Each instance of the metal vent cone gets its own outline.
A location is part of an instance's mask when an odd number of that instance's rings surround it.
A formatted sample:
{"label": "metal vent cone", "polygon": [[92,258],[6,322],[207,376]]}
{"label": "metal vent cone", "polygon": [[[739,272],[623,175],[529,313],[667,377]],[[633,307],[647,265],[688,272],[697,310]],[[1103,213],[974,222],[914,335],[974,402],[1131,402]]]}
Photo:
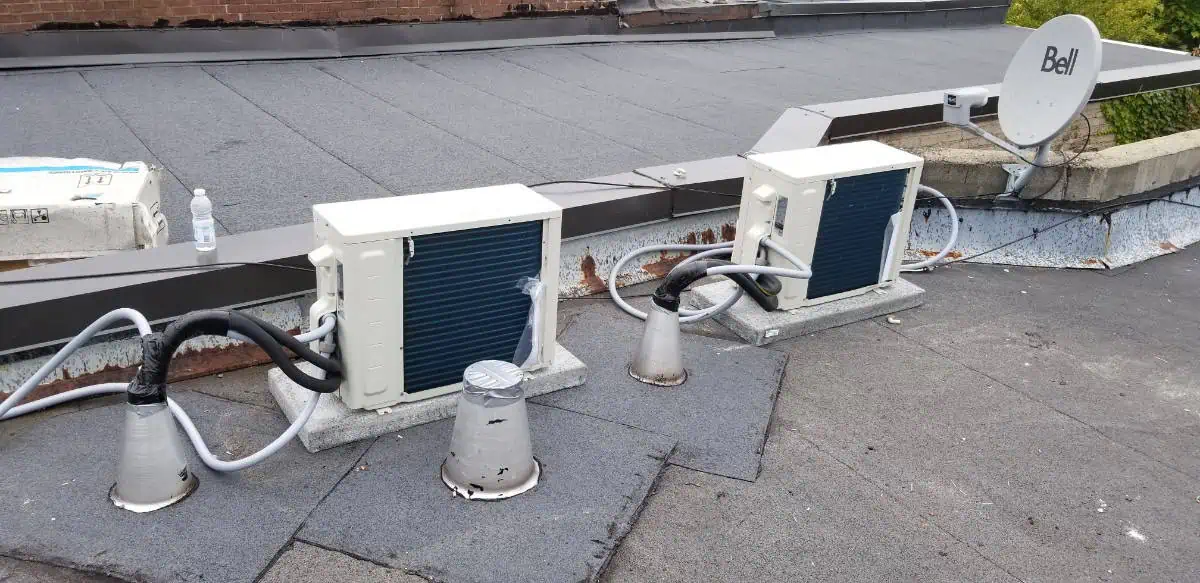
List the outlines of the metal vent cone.
{"label": "metal vent cone", "polygon": [[629,375],[642,382],[662,386],[676,386],[685,382],[687,375],[682,361],[680,325],[678,312],[668,310],[652,303],[648,312],[643,335],[629,367]]}
{"label": "metal vent cone", "polygon": [[110,498],[117,507],[140,513],[153,511],[170,505],[188,496],[198,486],[198,479],[189,471],[185,451],[172,414],[165,403],[143,405],[127,404],[121,445],[117,480],[110,492]]}
{"label": "metal vent cone", "polygon": [[511,363],[490,360],[473,363],[464,372],[462,394],[457,406],[457,413],[448,455],[441,469],[442,479],[456,494],[472,500],[497,500],[511,497],[529,490],[537,484],[540,473],[539,463],[533,457],[527,411],[522,385],[523,371]]}

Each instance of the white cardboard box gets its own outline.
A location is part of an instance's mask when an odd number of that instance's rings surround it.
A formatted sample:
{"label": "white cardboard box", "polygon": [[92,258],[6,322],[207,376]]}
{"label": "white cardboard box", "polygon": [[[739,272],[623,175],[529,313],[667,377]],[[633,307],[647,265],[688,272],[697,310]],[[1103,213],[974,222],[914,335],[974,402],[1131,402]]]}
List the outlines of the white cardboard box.
{"label": "white cardboard box", "polygon": [[30,157],[0,158],[0,261],[82,258],[125,250],[155,247],[166,244],[168,237],[167,221],[161,210],[160,192],[161,174],[159,169],[140,162],[113,163],[95,160]]}

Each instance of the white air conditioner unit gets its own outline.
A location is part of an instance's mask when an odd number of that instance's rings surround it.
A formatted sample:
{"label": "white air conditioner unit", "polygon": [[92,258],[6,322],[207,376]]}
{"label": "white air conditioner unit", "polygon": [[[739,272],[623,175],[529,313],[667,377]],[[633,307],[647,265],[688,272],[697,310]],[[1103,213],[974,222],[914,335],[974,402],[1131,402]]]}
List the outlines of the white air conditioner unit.
{"label": "white air conditioner unit", "polygon": [[[522,184],[483,188],[317,205],[313,206],[317,248],[308,256],[317,269],[317,300],[310,311],[314,326],[331,311],[337,315],[337,344],[346,374],[338,395],[349,408],[375,409],[458,391],[464,369],[474,362],[491,359],[511,362],[522,341],[536,345],[532,368],[548,365],[553,357],[557,309],[561,208]],[[538,278],[543,285],[539,294],[530,295],[526,278]]]}
{"label": "white air conditioner unit", "polygon": [[778,309],[789,309],[832,301],[891,284],[898,276],[923,163],[921,158],[872,140],[788,151],[749,155],[749,171],[744,183],[732,261],[736,263],[790,267],[789,263],[759,245],[762,238],[769,237],[812,266],[812,279],[782,278]]}

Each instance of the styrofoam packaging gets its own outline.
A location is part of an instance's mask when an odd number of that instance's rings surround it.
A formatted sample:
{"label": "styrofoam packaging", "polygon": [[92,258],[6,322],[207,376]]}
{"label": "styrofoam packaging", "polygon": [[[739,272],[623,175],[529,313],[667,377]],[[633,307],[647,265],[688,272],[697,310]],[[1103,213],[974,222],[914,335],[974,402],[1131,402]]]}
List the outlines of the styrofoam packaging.
{"label": "styrofoam packaging", "polygon": [[37,157],[0,158],[0,261],[80,258],[127,250],[157,247],[168,242],[168,222],[161,211],[160,189],[161,171],[142,162],[113,163],[96,160]]}

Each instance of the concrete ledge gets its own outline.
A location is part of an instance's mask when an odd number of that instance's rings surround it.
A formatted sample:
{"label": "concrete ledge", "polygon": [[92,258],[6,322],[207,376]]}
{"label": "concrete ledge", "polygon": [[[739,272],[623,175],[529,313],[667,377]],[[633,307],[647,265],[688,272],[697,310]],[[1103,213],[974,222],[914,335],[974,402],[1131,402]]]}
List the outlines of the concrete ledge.
{"label": "concrete ledge", "polygon": [[[458,394],[453,393],[420,401],[393,406],[390,413],[381,414],[375,411],[349,409],[335,395],[321,395],[321,402],[307,424],[300,430],[299,437],[306,448],[313,453],[348,443],[455,416]],[[526,397],[530,398],[567,388],[580,386],[586,381],[587,366],[561,345],[556,345],[555,359],[551,367],[527,374],[524,386]],[[279,368],[273,368],[268,373],[268,388],[290,422],[297,417],[313,394],[287,378]],[[310,374],[316,369],[304,362],[298,366]]]}
{"label": "concrete ledge", "polygon": [[[924,289],[900,278],[892,286],[857,296],[814,306],[784,311],[766,312],[746,296],[727,311],[714,318],[754,346],[760,346],[916,307],[923,303]],[[733,292],[733,284],[727,280],[695,288],[688,303],[697,308],[705,308],[721,302]]]}
{"label": "concrete ledge", "polygon": [[[1026,190],[1032,197],[1053,188],[1040,199],[1074,202],[1101,203],[1147,192],[1172,184],[1186,182],[1200,175],[1200,130],[1192,130],[1139,142],[1111,147],[1100,151],[1082,153],[1069,167],[1069,180],[1060,179],[1061,167],[1039,170]],[[1012,156],[997,149],[980,150],[968,149],[929,149],[920,153],[926,159],[921,181],[952,196],[976,196],[1005,191],[1007,175],[1000,165],[1015,162]],[[1061,158],[1057,154],[1051,157],[1051,164],[1061,164]]]}

